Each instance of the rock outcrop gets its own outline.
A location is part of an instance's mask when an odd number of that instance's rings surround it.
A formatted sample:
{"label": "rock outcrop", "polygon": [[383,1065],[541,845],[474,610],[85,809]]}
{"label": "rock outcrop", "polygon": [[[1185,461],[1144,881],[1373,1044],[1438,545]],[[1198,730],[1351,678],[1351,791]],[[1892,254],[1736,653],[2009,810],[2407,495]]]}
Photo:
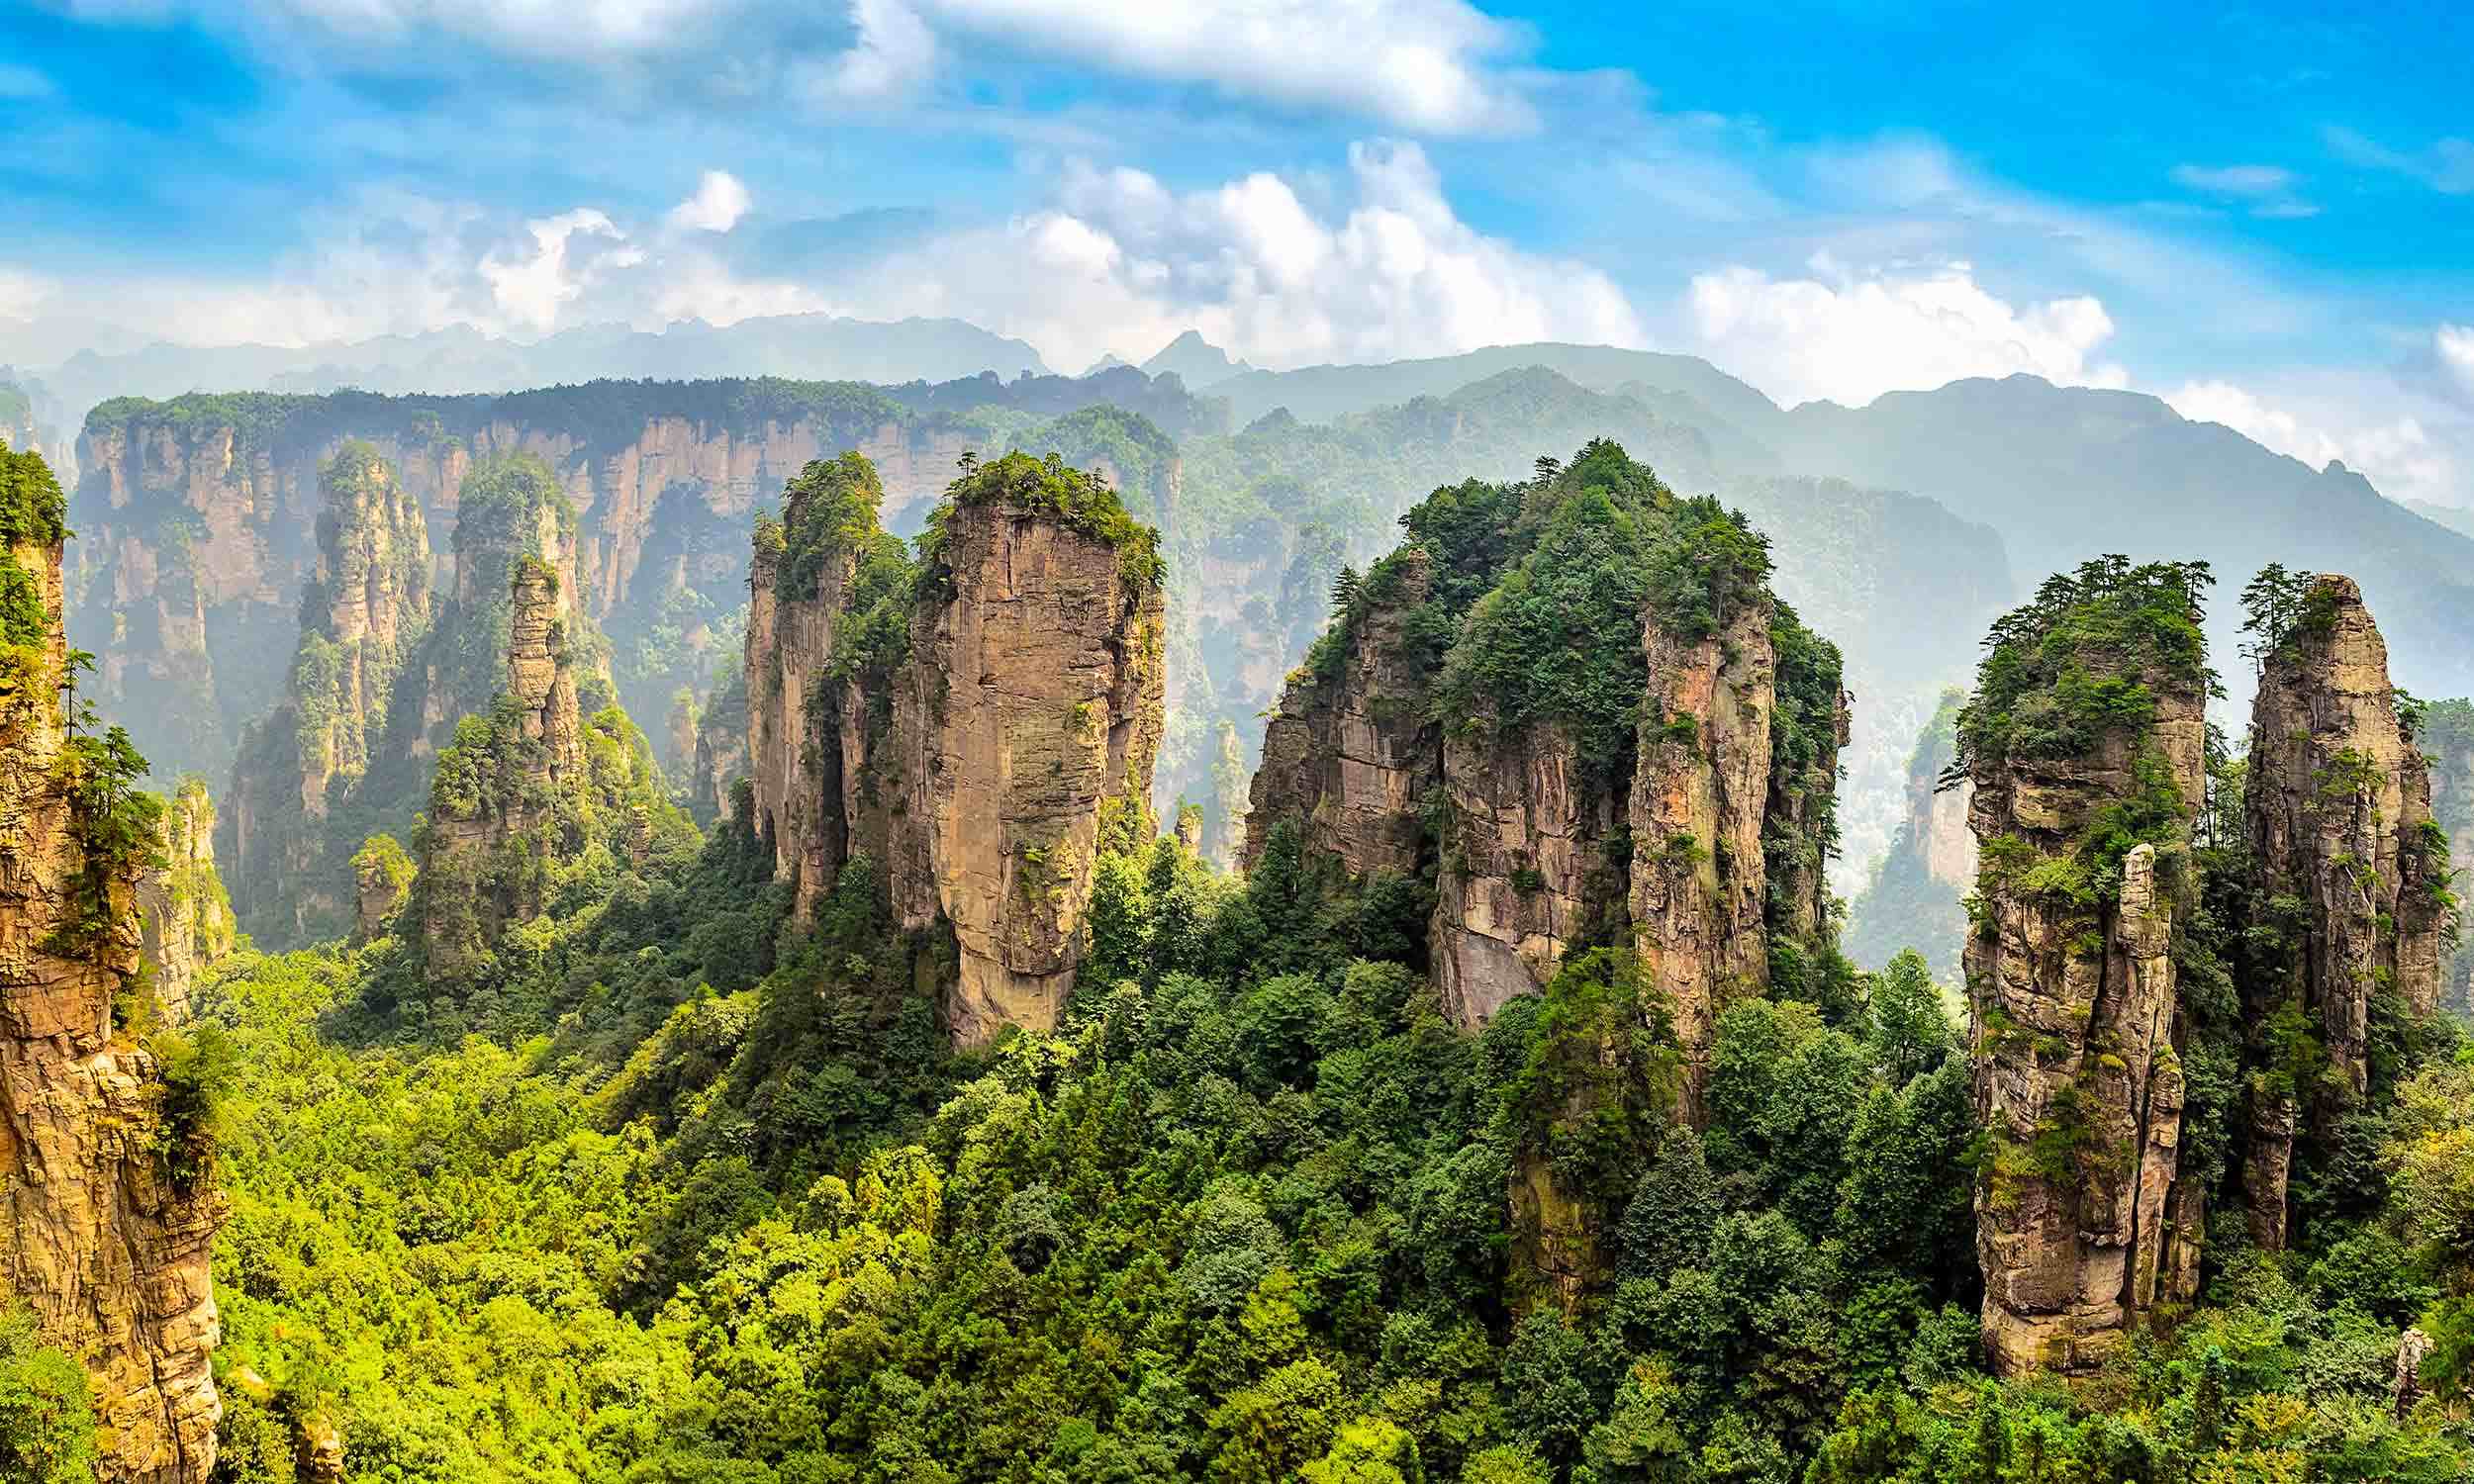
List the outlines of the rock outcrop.
{"label": "rock outcrop", "polygon": [[1162,592],[1155,534],[1130,519],[1102,482],[1062,465],[1012,454],[957,480],[915,567],[875,523],[884,489],[867,458],[854,454],[813,465],[789,487],[783,523],[760,525],[746,659],[752,821],[805,908],[856,860],[879,872],[898,924],[912,934],[951,932],[956,968],[940,988],[947,1025],[960,1043],[980,1044],[1007,1025],[1053,1027],[1084,952],[1084,916],[1103,836],[1129,844],[1149,835],[1149,787],[1163,722]]}
{"label": "rock outcrop", "polygon": [[556,571],[538,558],[524,557],[512,570],[505,686],[488,716],[466,716],[434,769],[428,813],[420,835],[419,933],[429,974],[448,980],[463,975],[494,945],[507,925],[538,914],[551,863],[580,849],[592,800],[586,795],[584,732]]}
{"label": "rock outcrop", "polygon": [[422,506],[372,445],[349,441],[322,468],[317,562],[303,592],[301,632],[283,703],[244,730],[229,795],[224,843],[236,889],[235,911],[253,934],[281,944],[341,932],[351,917],[350,885],[340,866],[357,836],[329,826],[338,812],[362,813],[361,787],[390,735],[397,678],[428,630],[430,615],[429,543]]}
{"label": "rock outcrop", "polygon": [[[2288,1233],[2287,1186],[2298,1138],[2307,1144],[2324,1135],[2370,1092],[2372,1020],[2378,999],[2391,994],[2404,1012],[2426,1017],[2437,1008],[2449,866],[2446,833],[2432,821],[2432,785],[2426,755],[2400,716],[2385,645],[2351,578],[2322,574],[2303,593],[2300,613],[2264,656],[2253,711],[2243,806],[2253,864],[2266,899],[2299,902],[2300,920],[2266,925],[2283,940],[2271,963],[2256,964],[2243,990],[2255,1043],[2247,1090],[2251,1114],[2244,1183],[2252,1239],[2272,1251],[2284,1247]],[[2308,1027],[2304,1067],[2278,1013],[2290,1005]]]}
{"label": "rock outcrop", "polygon": [[[2431,703],[2423,712],[2418,741],[2434,761],[2430,770],[2433,816],[2449,840],[2452,861],[2460,872],[2455,884],[2461,896],[2466,888],[2465,867],[2474,865],[2474,702],[2456,699]],[[2441,1003],[2452,1013],[2474,1016],[2474,932],[2465,931],[2460,909],[2460,943],[2442,970]]]}
{"label": "rock outcrop", "polygon": [[[2202,1192],[2177,1176],[2183,1083],[2173,943],[2180,909],[2174,887],[2190,876],[2190,826],[2203,792],[2207,685],[2197,625],[2197,583],[2188,569],[2093,564],[2041,590],[2037,603],[2002,620],[1977,693],[1959,721],[1960,751],[1973,787],[1969,820],[1981,846],[1978,921],[1965,949],[1976,1108],[1990,1142],[1975,1197],[1986,1349],[1998,1372],[2083,1368],[2104,1355],[2141,1315],[2195,1293]],[[2127,614],[2165,633],[2142,652],[2118,640]]]}
{"label": "rock outcrop", "polygon": [[14,1301],[32,1308],[44,1339],[83,1360],[93,1385],[102,1448],[97,1477],[105,1484],[202,1484],[213,1469],[220,1405],[209,1362],[219,1332],[208,1258],[221,1208],[192,1154],[194,1131],[180,1129],[161,1063],[135,1039],[130,1020],[144,1018],[137,885],[143,861],[98,854],[147,812],[135,789],[124,739],[75,735],[76,713],[61,700],[68,656],[61,619],[63,501],[38,457],[0,453],[0,496],[10,536],[0,560],[0,1259]]}
{"label": "rock outcrop", "polygon": [[1360,614],[1290,680],[1266,724],[1261,759],[1249,788],[1248,829],[1239,859],[1248,870],[1260,861],[1271,827],[1285,820],[1296,824],[1308,853],[1333,858],[1352,876],[1416,874],[1424,845],[1419,809],[1442,779],[1441,727],[1431,713],[1429,666],[1407,652],[1403,624],[1430,596],[1431,573],[1425,551],[1407,546],[1368,580]]}
{"label": "rock outcrop", "polygon": [[147,868],[138,883],[138,902],[142,916],[142,956],[150,973],[153,991],[167,1022],[176,1025],[187,1021],[191,991],[200,974],[237,947],[238,929],[229,896],[216,869],[213,841],[218,813],[202,779],[183,779],[166,804],[163,814],[159,864]]}

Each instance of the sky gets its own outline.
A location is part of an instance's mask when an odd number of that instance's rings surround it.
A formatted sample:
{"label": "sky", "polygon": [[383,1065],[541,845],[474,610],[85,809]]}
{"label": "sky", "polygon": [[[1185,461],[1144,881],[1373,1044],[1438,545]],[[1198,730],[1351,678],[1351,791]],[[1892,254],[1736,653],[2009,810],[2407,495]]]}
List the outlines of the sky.
{"label": "sky", "polygon": [[871,319],[947,314],[1028,340],[1066,372],[1111,352],[1139,361],[1187,326],[1259,365],[1387,359],[1547,337],[1700,353],[1789,405],[2015,372],[2149,392],[2315,464],[2341,457],[2393,496],[2474,506],[2474,6],[1832,3],[1502,4],[1448,0],[0,0],[0,359],[40,369],[82,347],[345,340],[460,325],[524,339],[579,325],[820,311]]}

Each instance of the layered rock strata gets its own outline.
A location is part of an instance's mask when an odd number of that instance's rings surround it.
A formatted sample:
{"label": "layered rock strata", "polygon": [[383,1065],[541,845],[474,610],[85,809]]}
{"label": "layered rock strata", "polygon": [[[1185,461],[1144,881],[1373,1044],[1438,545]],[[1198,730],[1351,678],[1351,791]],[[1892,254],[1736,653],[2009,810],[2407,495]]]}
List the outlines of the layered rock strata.
{"label": "layered rock strata", "polygon": [[[2434,821],[2428,761],[2400,716],[2384,642],[2351,578],[2322,574],[2306,590],[2299,618],[2265,657],[2253,710],[2243,806],[2251,855],[2266,899],[2298,901],[2301,920],[2272,924],[2284,941],[2273,962],[2255,967],[2245,1008],[2258,1036],[2247,1090],[2251,1113],[2244,1182],[2252,1238],[2270,1251],[2287,1245],[2289,1180],[2297,1141],[2324,1133],[2369,1093],[2371,1025],[2377,1000],[2390,994],[2409,1015],[2427,1016],[2438,1007],[2449,843]],[[2298,1005],[2326,1071],[2302,1081],[2287,1050],[2265,1044],[2280,1008]]]}
{"label": "layered rock strata", "polygon": [[782,525],[760,527],[746,661],[751,826],[770,846],[803,913],[856,860],[869,862],[902,928],[913,933],[951,932],[956,967],[939,988],[947,1024],[959,1043],[981,1044],[1009,1024],[1042,1031],[1054,1026],[1084,950],[1084,920],[1103,832],[1127,844],[1149,835],[1148,793],[1163,723],[1162,596],[1155,535],[1127,518],[1104,484],[1061,465],[1012,454],[957,481],[922,560],[913,567],[875,523],[884,488],[867,460],[855,454],[813,465],[792,484]]}
{"label": "layered rock strata", "polygon": [[5,646],[0,648],[0,1260],[13,1300],[32,1309],[44,1339],[86,1364],[98,1414],[102,1484],[203,1484],[213,1469],[220,1405],[209,1362],[219,1332],[208,1261],[220,1207],[203,1172],[164,1156],[184,1135],[169,1125],[163,1068],[129,1026],[143,982],[137,886],[143,860],[94,857],[87,842],[111,838],[98,813],[132,808],[131,784],[73,741],[61,684],[69,671],[62,625],[60,497],[39,459],[0,453],[0,492],[11,508]]}
{"label": "layered rock strata", "polygon": [[[2149,689],[2154,706],[2144,720],[2101,726],[2089,746],[2062,756],[1974,757],[1969,820],[1984,853],[1978,924],[1963,951],[1974,1038],[1974,1097],[1991,1146],[1977,1190],[1977,1249],[1985,1283],[1984,1340],[1995,1368],[2006,1375],[2041,1367],[2074,1370],[2096,1363],[2141,1314],[2195,1294],[2202,1192],[2177,1178],[2183,1084],[2173,944],[2178,909],[2172,883],[2189,875],[2189,823],[2203,792],[2206,675],[2156,666],[2115,678]],[[2105,812],[2135,798],[2165,813],[2158,840],[2141,841],[2119,861],[2117,888],[2083,833]]]}

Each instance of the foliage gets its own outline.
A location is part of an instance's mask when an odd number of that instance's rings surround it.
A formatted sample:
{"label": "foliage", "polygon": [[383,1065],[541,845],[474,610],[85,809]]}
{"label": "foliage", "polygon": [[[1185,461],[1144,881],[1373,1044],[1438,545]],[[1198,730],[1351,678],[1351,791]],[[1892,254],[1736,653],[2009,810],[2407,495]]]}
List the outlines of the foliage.
{"label": "foliage", "polygon": [[0,1311],[0,1476],[18,1484],[84,1484],[92,1478],[97,1452],[95,1421],[88,1380],[83,1367],[67,1353],[41,1344],[32,1315],[13,1306]]}
{"label": "foliage", "polygon": [[930,516],[928,530],[920,539],[920,556],[930,583],[940,588],[951,579],[943,563],[947,510],[981,505],[1002,505],[1028,512],[1045,513],[1117,551],[1122,576],[1137,589],[1157,589],[1166,578],[1157,530],[1136,520],[1108,485],[1096,475],[1069,467],[1056,453],[1043,460],[1017,451],[988,463],[971,466],[947,488],[946,506]]}

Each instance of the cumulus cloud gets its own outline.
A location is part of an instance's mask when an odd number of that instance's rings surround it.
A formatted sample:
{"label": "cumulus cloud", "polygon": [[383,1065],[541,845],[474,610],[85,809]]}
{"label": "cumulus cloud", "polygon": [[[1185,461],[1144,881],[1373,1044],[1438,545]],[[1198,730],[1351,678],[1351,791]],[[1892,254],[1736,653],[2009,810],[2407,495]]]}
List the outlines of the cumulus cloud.
{"label": "cumulus cloud", "polygon": [[2457,394],[2474,402],[2474,327],[2443,324],[2434,330],[2433,348],[2442,373]]}
{"label": "cumulus cloud", "polygon": [[[600,237],[622,243],[626,236],[605,213],[584,207],[525,224],[530,248],[489,254],[477,268],[499,310],[518,326],[545,331],[556,327],[563,308],[584,295],[595,265],[590,239]],[[641,253],[622,247],[605,256],[605,266],[627,267],[641,260]]]}
{"label": "cumulus cloud", "polygon": [[1034,342],[1052,364],[1083,365],[1113,347],[1159,344],[1189,326],[1257,365],[1286,366],[1325,360],[1380,360],[1456,352],[1479,345],[1551,338],[1640,344],[1641,325],[1621,290],[1601,272],[1582,264],[1531,254],[1471,228],[1455,214],[1425,153],[1406,143],[1361,143],[1349,151],[1352,198],[1343,210],[1317,211],[1287,178],[1261,171],[1206,189],[1179,193],[1138,169],[1070,166],[1051,205],[997,227],[950,234],[834,286],[835,297],[873,317],[950,314]]}
{"label": "cumulus cloud", "polygon": [[1858,406],[1889,390],[1928,389],[1966,377],[2032,373],[2061,384],[2120,386],[2127,380],[2122,369],[2096,356],[2115,328],[2100,300],[2081,295],[2017,306],[1981,288],[1966,262],[1857,273],[1817,257],[1812,277],[1781,279],[1741,264],[1694,276],[1686,293],[1682,320],[1698,350],[1785,403],[1826,399]]}
{"label": "cumulus cloud", "polygon": [[934,72],[939,50],[936,39],[917,11],[904,0],[852,0],[851,15],[857,37],[849,48],[822,63],[803,62],[797,72],[804,80],[803,90],[814,100],[829,103],[867,103],[897,98],[926,80]]}
{"label": "cumulus cloud", "polygon": [[723,233],[730,232],[749,209],[752,198],[743,183],[727,172],[710,169],[703,172],[697,191],[669,211],[666,220],[673,228],[684,231]]}

